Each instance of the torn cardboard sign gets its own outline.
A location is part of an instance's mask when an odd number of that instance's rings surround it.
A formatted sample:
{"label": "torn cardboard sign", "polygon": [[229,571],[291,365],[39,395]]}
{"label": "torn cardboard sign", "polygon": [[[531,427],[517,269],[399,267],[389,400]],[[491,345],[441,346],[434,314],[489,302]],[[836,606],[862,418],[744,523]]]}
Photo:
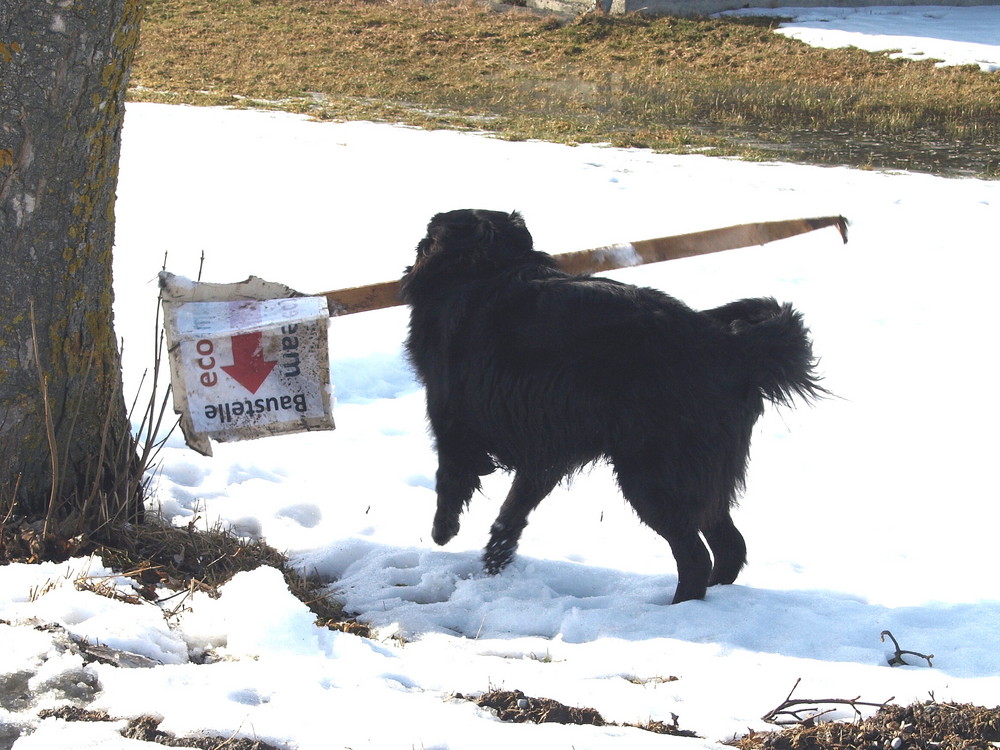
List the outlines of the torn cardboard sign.
{"label": "torn cardboard sign", "polygon": [[174,404],[187,445],[205,455],[212,455],[210,439],[227,442],[294,432],[333,429],[327,336],[329,315],[326,298],[303,296],[288,287],[255,278],[234,284],[202,284],[163,271],[160,276],[165,331],[169,354]]}

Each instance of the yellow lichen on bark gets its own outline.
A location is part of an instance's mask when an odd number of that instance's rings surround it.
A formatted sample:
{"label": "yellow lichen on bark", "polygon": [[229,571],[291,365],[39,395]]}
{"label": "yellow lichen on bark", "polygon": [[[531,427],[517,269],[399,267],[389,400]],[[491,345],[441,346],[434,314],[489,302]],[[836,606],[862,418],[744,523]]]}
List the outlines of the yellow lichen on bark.
{"label": "yellow lichen on bark", "polygon": [[9,63],[13,62],[15,54],[22,52],[22,45],[17,42],[12,42],[8,44],[4,42],[0,42],[0,62]]}

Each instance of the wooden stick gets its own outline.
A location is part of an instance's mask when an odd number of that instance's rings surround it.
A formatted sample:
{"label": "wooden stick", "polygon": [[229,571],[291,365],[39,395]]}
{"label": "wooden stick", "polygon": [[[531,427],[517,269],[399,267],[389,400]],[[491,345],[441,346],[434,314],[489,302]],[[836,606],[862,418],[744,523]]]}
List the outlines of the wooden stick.
{"label": "wooden stick", "polygon": [[400,296],[400,284],[397,280],[321,293],[317,296],[326,296],[331,317],[387,308],[404,304]]}
{"label": "wooden stick", "polygon": [[845,243],[847,221],[841,216],[810,219],[802,219],[746,224],[679,235],[562,254],[555,256],[560,268],[570,274],[591,273],[644,264],[677,259],[727,250],[764,244],[829,226],[837,226]]}
{"label": "wooden stick", "polygon": [[[841,216],[824,217],[753,223],[566,253],[553,256],[561,269],[572,274],[592,273],[764,244],[830,226],[836,226],[844,242],[847,243],[847,220]],[[331,316],[345,315],[401,305],[399,280],[320,293],[327,298]]]}

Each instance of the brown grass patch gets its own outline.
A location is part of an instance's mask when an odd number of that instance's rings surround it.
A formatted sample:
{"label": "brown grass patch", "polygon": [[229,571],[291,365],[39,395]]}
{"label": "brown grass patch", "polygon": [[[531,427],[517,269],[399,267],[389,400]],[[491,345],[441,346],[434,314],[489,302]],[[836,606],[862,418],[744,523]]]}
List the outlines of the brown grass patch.
{"label": "brown grass patch", "polygon": [[781,154],[790,159],[947,169],[945,162],[969,162],[967,169],[986,175],[1000,171],[1000,77],[969,66],[937,69],[932,63],[898,60],[853,49],[820,50],[773,33],[776,19],[689,19],[587,14],[571,21],[510,6],[490,6],[471,1],[371,0],[149,0],[133,80],[133,99],[263,107],[310,113],[320,118],[398,121],[420,126],[482,129],[513,139],[536,138],[559,142],[602,142],[674,152],[698,150],[755,156]]}
{"label": "brown grass patch", "polygon": [[[141,524],[125,527],[109,527],[97,535],[76,537],[72,539],[52,538],[47,539],[45,556],[38,554],[39,523],[8,523],[0,526],[0,563],[16,562],[35,563],[44,560],[61,561],[73,556],[92,555],[102,558],[103,564],[140,583],[136,596],[152,601],[164,600],[164,590],[177,593],[201,591],[217,597],[219,588],[239,572],[250,571],[264,565],[280,569],[292,593],[307,605],[317,619],[317,625],[368,637],[369,629],[346,615],[340,603],[325,593],[325,582],[315,580],[292,568],[284,554],[268,545],[264,540],[241,539],[220,528],[199,529],[193,523],[183,527],[168,526],[152,518]],[[125,601],[130,599],[113,588],[91,581],[80,583],[80,587]],[[180,599],[176,606],[181,607],[184,600]]]}
{"label": "brown grass patch", "polygon": [[874,716],[855,722],[839,722],[807,723],[787,728],[780,732],[758,732],[729,743],[741,750],[881,750],[888,748],[903,750],[991,750],[1000,738],[1000,708],[986,708],[969,704],[940,703],[929,701],[905,706],[890,705],[880,708]]}
{"label": "brown grass patch", "polygon": [[501,721],[516,723],[550,723],[601,726],[623,726],[641,729],[659,734],[688,737],[699,737],[693,732],[679,728],[677,715],[673,715],[671,725],[658,721],[650,721],[644,724],[619,724],[607,721],[596,709],[585,707],[572,707],[549,698],[529,697],[519,690],[493,690],[472,699],[478,706],[491,709]]}

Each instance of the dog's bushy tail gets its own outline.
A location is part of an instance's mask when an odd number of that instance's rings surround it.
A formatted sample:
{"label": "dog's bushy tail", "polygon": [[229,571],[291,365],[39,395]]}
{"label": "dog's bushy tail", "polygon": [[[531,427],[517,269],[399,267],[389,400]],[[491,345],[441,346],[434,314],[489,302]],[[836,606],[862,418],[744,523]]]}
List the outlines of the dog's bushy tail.
{"label": "dog's bushy tail", "polygon": [[810,335],[801,314],[789,304],[781,304],[770,298],[750,300],[743,300],[707,312],[721,322],[727,324],[740,341],[744,364],[750,374],[751,382],[757,387],[764,398],[776,404],[791,406],[796,396],[809,403],[830,394],[820,383]]}

